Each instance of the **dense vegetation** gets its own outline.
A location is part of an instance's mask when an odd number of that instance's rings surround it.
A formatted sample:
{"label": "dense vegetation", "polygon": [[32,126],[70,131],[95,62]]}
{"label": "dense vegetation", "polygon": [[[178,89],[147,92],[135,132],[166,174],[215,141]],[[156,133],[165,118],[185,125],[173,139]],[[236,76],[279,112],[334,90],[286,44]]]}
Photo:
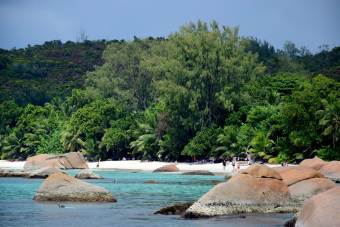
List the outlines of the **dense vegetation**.
{"label": "dense vegetation", "polygon": [[[72,151],[82,151],[90,159],[119,159],[123,157],[154,160],[185,160],[230,157],[246,152],[260,159],[271,162],[296,161],[316,155],[326,159],[340,159],[340,85],[339,81],[340,47],[314,54],[303,48],[298,49],[293,43],[286,43],[283,50],[277,50],[267,43],[251,38],[239,37],[237,28],[219,27],[214,21],[210,25],[199,22],[184,26],[177,32],[166,38],[135,39],[131,41],[68,43],[52,42],[42,46],[30,47],[23,50],[1,51],[0,66],[1,83],[0,126],[0,146],[2,159],[19,159],[39,153],[60,153]],[[97,57],[106,46],[101,58]]]}

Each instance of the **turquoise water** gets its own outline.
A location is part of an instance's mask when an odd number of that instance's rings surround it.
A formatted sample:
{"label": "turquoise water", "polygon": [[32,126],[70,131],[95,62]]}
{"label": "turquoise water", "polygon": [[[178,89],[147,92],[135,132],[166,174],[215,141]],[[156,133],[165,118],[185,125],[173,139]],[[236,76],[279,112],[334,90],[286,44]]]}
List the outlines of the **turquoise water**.
{"label": "turquoise water", "polygon": [[[83,227],[92,226],[164,226],[239,226],[282,226],[284,222],[292,216],[291,214],[263,215],[247,215],[244,219],[237,216],[194,220],[187,220],[177,216],[154,215],[153,213],[162,207],[179,202],[195,201],[215,185],[219,181],[223,181],[223,177],[219,176],[192,176],[176,174],[140,172],[135,173],[131,172],[115,171],[97,171],[105,178],[100,180],[89,180],[88,182],[101,186],[111,191],[118,202],[116,203],[64,203],[67,208],[59,208],[56,203],[48,203],[36,202],[32,200],[35,193],[42,181],[41,179],[9,178],[0,178],[0,226],[37,226],[41,227],[46,226],[79,226]],[[159,181],[159,184],[143,184],[147,180],[154,180]],[[77,171],[70,171],[69,174],[72,175]]]}

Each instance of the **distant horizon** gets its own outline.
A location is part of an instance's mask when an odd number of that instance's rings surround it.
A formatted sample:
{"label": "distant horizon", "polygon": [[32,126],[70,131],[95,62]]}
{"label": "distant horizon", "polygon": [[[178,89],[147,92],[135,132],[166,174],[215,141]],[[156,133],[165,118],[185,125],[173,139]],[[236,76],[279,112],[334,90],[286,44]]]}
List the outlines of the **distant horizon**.
{"label": "distant horizon", "polygon": [[75,41],[81,32],[85,32],[90,40],[133,40],[134,35],[139,38],[154,37],[166,37],[170,34],[177,31],[184,24],[201,20],[208,23],[215,19],[221,25],[232,27],[238,26],[240,30],[240,35],[244,37],[253,37],[271,44],[277,49],[282,49],[284,42],[289,41],[295,43],[297,47],[305,47],[312,52],[317,52],[320,46],[327,45],[331,48],[340,45],[340,15],[337,11],[340,7],[340,1],[334,0],[323,1],[319,0],[302,0],[298,1],[290,0],[282,2],[259,0],[255,1],[249,0],[234,1],[230,0],[222,1],[188,0],[184,2],[179,0],[168,2],[160,2],[152,0],[135,1],[131,0],[120,0],[114,1],[102,0],[99,5],[90,0],[55,1],[49,0],[11,1],[5,0],[0,2],[0,30],[2,34],[0,38],[0,48],[9,50],[13,48],[24,48],[30,45],[40,45],[47,41],[59,40],[63,42]]}

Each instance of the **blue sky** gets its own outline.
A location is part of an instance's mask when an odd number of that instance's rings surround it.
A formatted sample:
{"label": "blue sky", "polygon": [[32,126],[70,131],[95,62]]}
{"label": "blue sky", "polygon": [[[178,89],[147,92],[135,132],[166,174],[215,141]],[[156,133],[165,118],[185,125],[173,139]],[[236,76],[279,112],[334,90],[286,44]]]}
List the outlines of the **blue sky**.
{"label": "blue sky", "polygon": [[134,35],[138,37],[157,36],[166,36],[171,33],[177,31],[180,26],[189,22],[194,22],[199,19],[206,21],[216,20],[220,25],[239,26],[241,35],[256,37],[268,41],[276,47],[281,48],[284,42],[288,40],[293,42],[300,46],[305,46],[313,51],[317,50],[320,45],[325,44],[332,46],[340,45],[340,1],[334,0],[210,0],[93,0],[0,0],[0,48],[24,47],[28,45],[40,44],[46,41],[58,39],[63,41],[76,40],[81,31],[85,31],[90,40],[99,39],[132,39]]}

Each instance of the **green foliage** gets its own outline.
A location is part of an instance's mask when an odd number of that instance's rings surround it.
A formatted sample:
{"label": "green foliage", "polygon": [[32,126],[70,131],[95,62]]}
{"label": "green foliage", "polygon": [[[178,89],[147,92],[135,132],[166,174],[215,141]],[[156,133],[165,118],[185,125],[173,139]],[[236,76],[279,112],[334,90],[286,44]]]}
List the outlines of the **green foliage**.
{"label": "green foliage", "polygon": [[196,158],[207,158],[211,157],[212,153],[216,148],[217,144],[217,139],[219,134],[221,130],[217,128],[204,128],[196,134],[190,142],[185,146],[183,150],[182,155],[185,155]]}
{"label": "green foliage", "polygon": [[90,155],[98,157],[102,156],[102,152],[99,145],[99,142],[102,138],[105,132],[104,129],[109,127],[111,121],[119,118],[122,111],[120,105],[116,102],[111,100],[99,99],[91,103],[80,108],[74,112],[65,126],[65,129],[63,130],[61,140],[64,147],[64,150],[69,152],[76,151],[81,151]]}
{"label": "green foliage", "polygon": [[94,65],[100,65],[104,62],[101,57],[103,51],[106,45],[106,41],[88,41],[80,43],[75,43],[70,41],[63,43],[58,40],[46,42],[42,45],[29,46],[22,49],[16,49],[9,51],[0,49],[0,102],[14,99],[18,104],[23,105],[30,103],[38,105],[42,105],[55,97],[65,97],[70,94],[73,88],[79,88],[84,84],[84,79],[83,75],[86,71],[94,69]]}
{"label": "green foliage", "polygon": [[219,27],[215,21],[209,24],[200,21],[196,24],[190,23],[166,38],[135,39],[131,41],[86,41],[79,43],[54,41],[23,49],[9,51],[0,49],[0,154],[2,159],[21,159],[39,153],[60,153],[72,151],[81,151],[91,159],[111,159],[132,158],[154,160],[177,160],[229,157],[239,156],[244,153],[252,153],[257,158],[273,163],[285,161],[292,162],[317,155],[327,160],[340,159],[340,101],[339,66],[339,47],[313,54],[304,48],[299,48],[287,41],[282,50],[277,50],[267,42],[238,36],[238,28]]}

